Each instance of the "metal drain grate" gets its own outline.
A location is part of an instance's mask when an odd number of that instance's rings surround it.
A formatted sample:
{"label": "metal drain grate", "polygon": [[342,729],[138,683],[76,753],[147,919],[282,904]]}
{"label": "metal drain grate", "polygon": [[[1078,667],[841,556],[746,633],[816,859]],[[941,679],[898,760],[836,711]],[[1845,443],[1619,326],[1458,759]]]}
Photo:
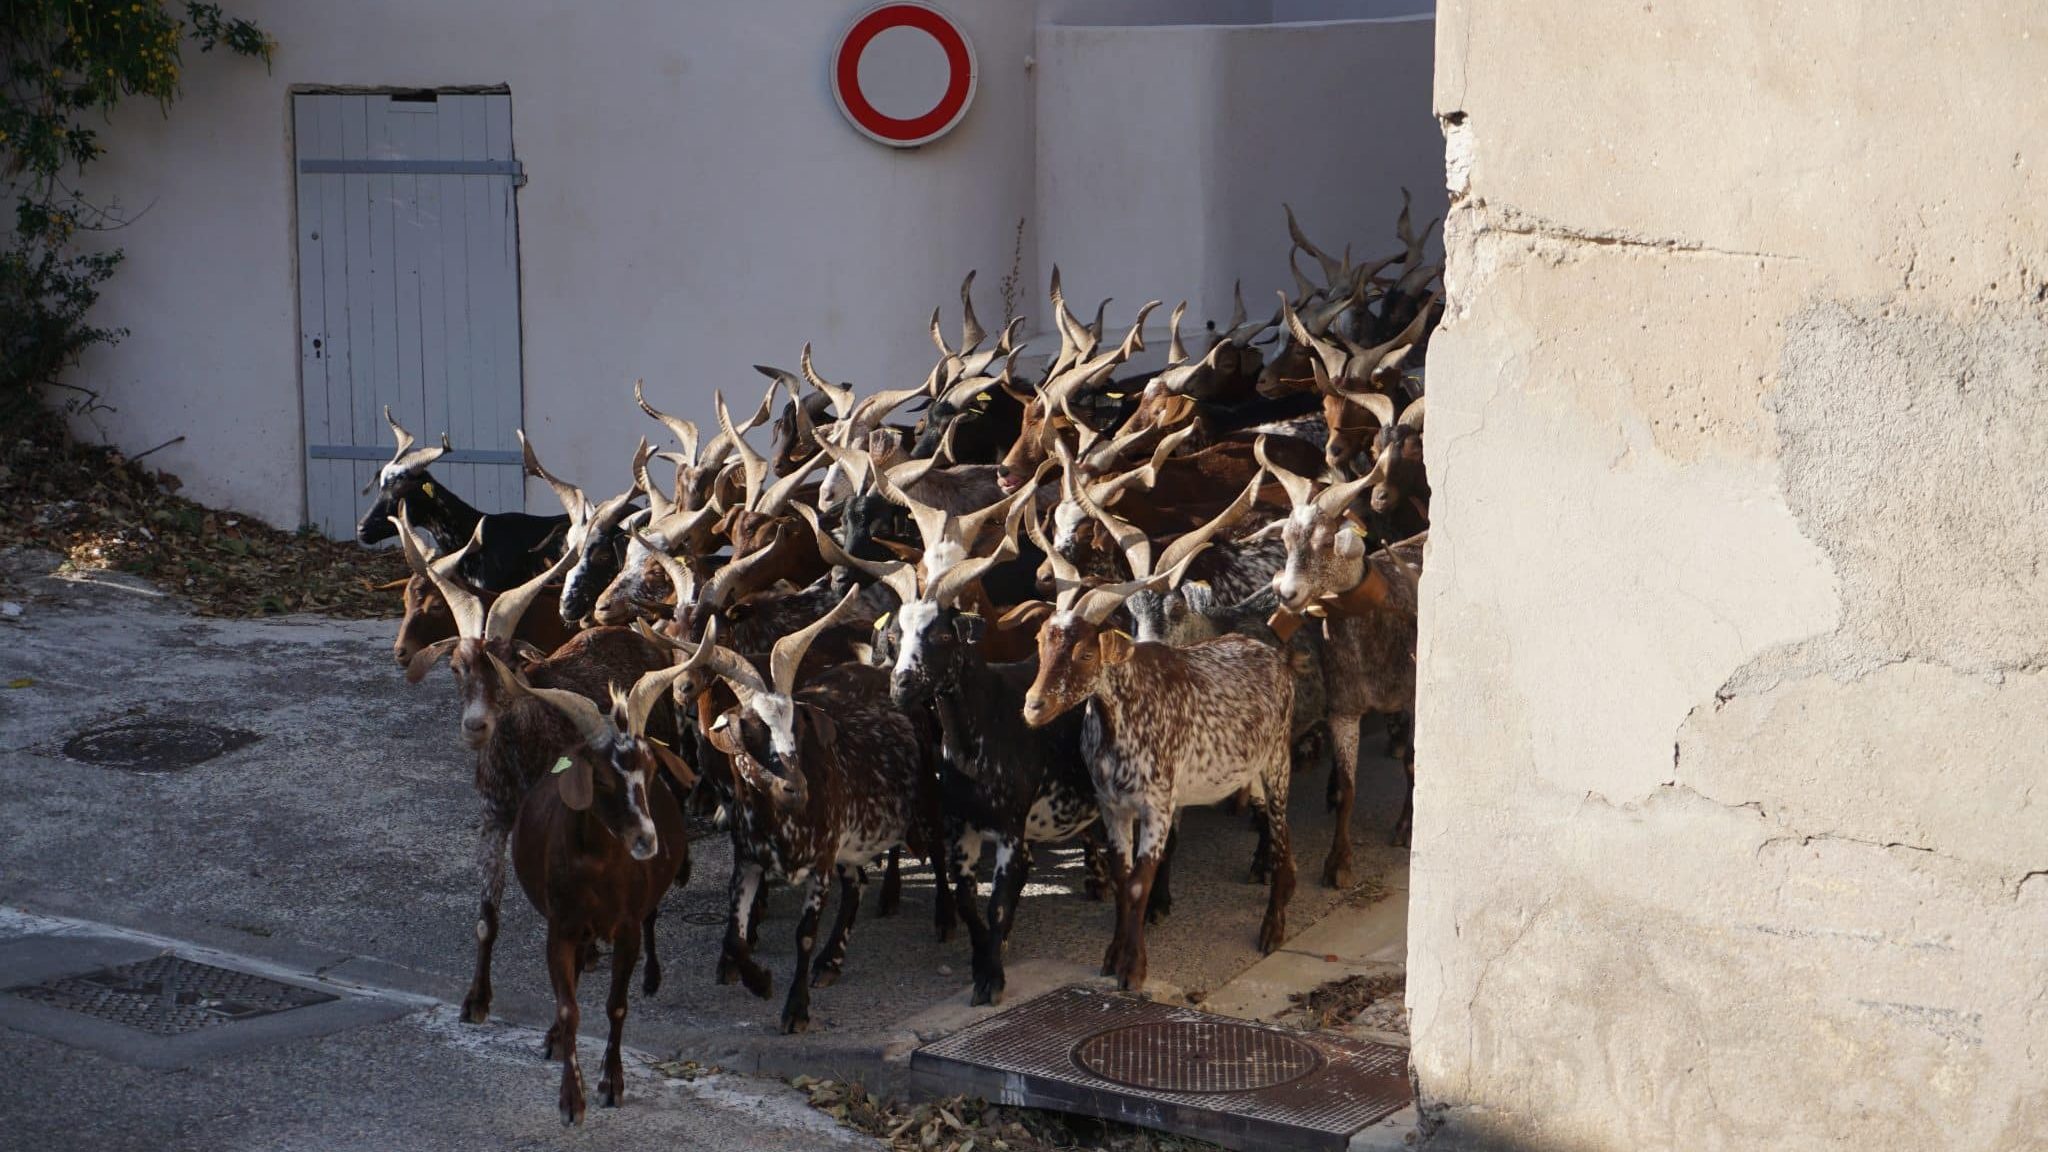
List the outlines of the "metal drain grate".
{"label": "metal drain grate", "polygon": [[1053,1108],[1171,1131],[1241,1149],[1344,1149],[1352,1135],[1411,1104],[1407,1049],[1323,1033],[1299,1033],[1070,986],[989,1018],[913,1053],[912,1068],[1008,1105]]}
{"label": "metal drain grate", "polygon": [[1251,1091],[1292,1082],[1319,1069],[1324,1062],[1314,1047],[1279,1032],[1231,1022],[1173,1020],[1148,1022],[1109,1029],[1087,1038],[1074,1048],[1072,1058],[1079,1067],[1109,1081],[1140,1090],[1207,1094]]}
{"label": "metal drain grate", "polygon": [[255,732],[165,718],[122,721],[78,732],[63,745],[63,755],[75,761],[142,772],[168,772],[187,768],[248,745],[259,738]]}
{"label": "metal drain grate", "polygon": [[66,976],[11,990],[16,996],[160,1036],[176,1036],[219,1025],[335,1001],[336,996],[246,973],[167,955],[78,975]]}

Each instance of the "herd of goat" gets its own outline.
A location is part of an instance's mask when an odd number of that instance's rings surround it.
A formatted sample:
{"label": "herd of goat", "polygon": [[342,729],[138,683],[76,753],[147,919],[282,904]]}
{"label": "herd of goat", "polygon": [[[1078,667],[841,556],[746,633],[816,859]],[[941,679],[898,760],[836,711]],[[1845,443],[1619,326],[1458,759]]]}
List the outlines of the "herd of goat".
{"label": "herd of goat", "polygon": [[[1380,716],[1411,781],[1416,592],[1428,519],[1420,369],[1436,312],[1438,276],[1403,209],[1397,254],[1359,265],[1315,247],[1288,216],[1296,289],[1269,319],[1210,324],[1199,356],[1184,343],[1176,307],[1162,371],[1117,377],[1142,344],[1148,303],[1119,341],[1071,313],[1054,270],[1050,297],[1058,354],[1027,379],[1017,319],[991,334],[975,318],[968,275],[958,345],[932,319],[939,360],[921,385],[862,396],[819,375],[805,346],[797,375],[775,369],[757,410],[737,421],[720,395],[716,435],[635,399],[677,442],[665,451],[640,443],[631,490],[598,503],[544,468],[527,442],[526,468],[555,489],[566,515],[481,514],[427,471],[448,446],[422,446],[404,429],[358,532],[366,545],[397,536],[412,570],[395,655],[415,682],[445,656],[457,683],[483,811],[476,963],[463,1018],[484,1021],[506,860],[547,924],[547,965],[558,1006],[547,1047],[562,1063],[563,1122],[580,1121],[585,1096],[575,1051],[578,975],[608,943],[613,965],[600,1103],[618,1103],[627,987],[644,950],[646,994],[660,983],[653,928],[662,896],[690,877],[685,811],[714,816],[733,841],[730,906],[716,978],[768,998],[773,978],[752,954],[770,881],[804,888],[782,1029],[805,1029],[811,991],[839,978],[869,867],[883,866],[882,909],[896,905],[902,852],[933,861],[939,938],[963,921],[971,941],[974,1004],[1001,999],[1004,955],[1035,845],[1084,837],[1094,895],[1115,900],[1117,924],[1102,965],[1126,989],[1146,980],[1145,922],[1164,909],[1179,809],[1234,800],[1255,810],[1260,831],[1251,877],[1269,886],[1259,948],[1279,947],[1295,879],[1286,808],[1293,762],[1327,746],[1336,830],[1322,880],[1352,883],[1351,813],[1363,718]],[[994,871],[984,919],[976,866],[992,845]],[[834,879],[840,892],[831,930],[814,949]],[[745,437],[772,424],[767,458]],[[1296,253],[1320,266],[1321,284],[1300,272]],[[885,422],[914,404],[915,424]]]}

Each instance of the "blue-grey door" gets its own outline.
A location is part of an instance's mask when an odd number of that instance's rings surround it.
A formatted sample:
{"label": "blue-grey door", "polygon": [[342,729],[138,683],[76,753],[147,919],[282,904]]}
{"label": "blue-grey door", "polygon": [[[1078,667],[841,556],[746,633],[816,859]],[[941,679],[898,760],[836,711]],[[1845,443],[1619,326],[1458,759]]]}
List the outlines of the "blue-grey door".
{"label": "blue-grey door", "polygon": [[348,537],[369,498],[358,495],[392,453],[392,434],[382,415],[385,405],[424,444],[447,434],[455,450],[433,469],[445,486],[484,511],[524,510],[524,488],[516,437],[522,413],[515,186],[522,181],[512,146],[510,96],[501,94],[298,94],[294,102],[303,406],[306,450],[306,520],[331,536]]}

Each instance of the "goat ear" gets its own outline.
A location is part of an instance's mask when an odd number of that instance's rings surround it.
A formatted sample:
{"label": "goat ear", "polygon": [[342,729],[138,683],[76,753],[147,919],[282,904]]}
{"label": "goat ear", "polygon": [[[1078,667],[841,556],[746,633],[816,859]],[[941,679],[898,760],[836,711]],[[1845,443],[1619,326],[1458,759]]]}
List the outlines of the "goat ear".
{"label": "goat ear", "polygon": [[979,644],[985,632],[986,621],[981,615],[973,613],[963,613],[955,617],[954,624],[956,635],[962,643],[970,645]]}
{"label": "goat ear", "polygon": [[512,646],[514,652],[523,661],[528,664],[537,664],[546,660],[547,654],[531,643],[524,641],[515,641]]}
{"label": "goat ear", "polygon": [[699,777],[677,753],[664,744],[650,739],[649,744],[657,762],[670,776],[681,789],[686,792],[695,787]]}
{"label": "goat ear", "polygon": [[1104,666],[1112,666],[1123,663],[1130,658],[1134,645],[1133,638],[1128,634],[1119,630],[1110,630],[1100,634],[1098,638],[1098,647]]}
{"label": "goat ear", "polygon": [[562,758],[568,762],[565,767],[559,766],[556,775],[560,796],[564,804],[572,810],[581,811],[589,808],[593,801],[593,777],[589,761],[579,750]]}
{"label": "goat ear", "polygon": [[731,719],[732,713],[727,713],[721,716],[703,731],[704,736],[717,751],[729,757],[740,754],[742,749],[736,733],[736,723]]}
{"label": "goat ear", "polygon": [[408,664],[405,675],[408,683],[417,683],[422,680],[429,670],[460,641],[460,637],[451,637],[436,642],[417,652]]}
{"label": "goat ear", "polygon": [[1010,630],[1031,624],[1042,619],[1053,611],[1053,606],[1043,601],[1029,601],[1011,608],[998,618],[996,625],[999,629]]}
{"label": "goat ear", "polygon": [[806,705],[805,710],[818,733],[821,743],[826,747],[835,747],[837,740],[837,725],[826,711]]}

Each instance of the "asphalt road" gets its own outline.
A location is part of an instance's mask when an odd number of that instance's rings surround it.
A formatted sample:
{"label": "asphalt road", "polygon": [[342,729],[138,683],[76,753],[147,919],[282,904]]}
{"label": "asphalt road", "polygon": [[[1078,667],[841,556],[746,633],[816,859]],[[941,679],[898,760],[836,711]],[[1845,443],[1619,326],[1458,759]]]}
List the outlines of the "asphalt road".
{"label": "asphalt road", "polygon": [[[553,1124],[553,1069],[430,1005],[459,1000],[469,976],[475,893],[471,760],[455,737],[455,697],[446,671],[408,686],[389,659],[390,622],[201,620],[149,592],[41,577],[32,557],[2,557],[27,608],[19,623],[0,623],[0,684],[31,682],[0,694],[0,904],[144,932],[417,998],[422,1007],[398,1019],[174,1073],[149,1072],[0,1027],[0,1109],[10,1145],[54,1150],[75,1147],[350,1147],[565,1146]],[[734,1070],[878,1076],[917,1042],[969,1021],[965,942],[937,943],[930,925],[930,874],[912,869],[898,916],[876,918],[872,885],[841,981],[813,996],[813,1032],[784,1038],[774,1031],[791,955],[796,893],[774,893],[759,952],[778,979],[770,1003],[712,982],[730,851],[716,834],[693,843],[693,882],[668,900],[658,933],[666,983],[651,1001],[635,995],[625,1038],[641,1052],[703,1060]],[[1153,985],[1162,994],[1216,988],[1252,964],[1264,891],[1244,882],[1255,839],[1245,820],[1198,810],[1184,820],[1172,919],[1149,934]],[[1111,927],[1111,909],[1081,898],[1078,851],[1042,852],[1008,953],[1013,997],[1092,975]],[[255,739],[192,768],[155,774],[80,762],[65,750],[81,732],[129,723],[224,725]],[[497,1014],[512,1025],[545,1024],[551,1013],[539,950],[543,924],[510,886],[495,970]],[[656,1078],[624,1111],[592,1116],[591,1128],[671,1147],[727,1147],[686,1129],[703,1100]],[[1290,809],[1301,878],[1290,919],[1299,931],[1339,902],[1315,882],[1331,833],[1318,779],[1300,775]],[[1399,802],[1399,769],[1376,760],[1363,770],[1355,839],[1361,877],[1385,872],[1399,860],[1383,842]],[[779,1084],[726,1077],[726,1095],[781,1097]],[[807,1147],[822,1134],[774,1127],[771,1146]],[[601,992],[585,984],[584,1026],[602,1021]],[[711,1126],[724,1133],[778,1121],[723,1118]]]}

